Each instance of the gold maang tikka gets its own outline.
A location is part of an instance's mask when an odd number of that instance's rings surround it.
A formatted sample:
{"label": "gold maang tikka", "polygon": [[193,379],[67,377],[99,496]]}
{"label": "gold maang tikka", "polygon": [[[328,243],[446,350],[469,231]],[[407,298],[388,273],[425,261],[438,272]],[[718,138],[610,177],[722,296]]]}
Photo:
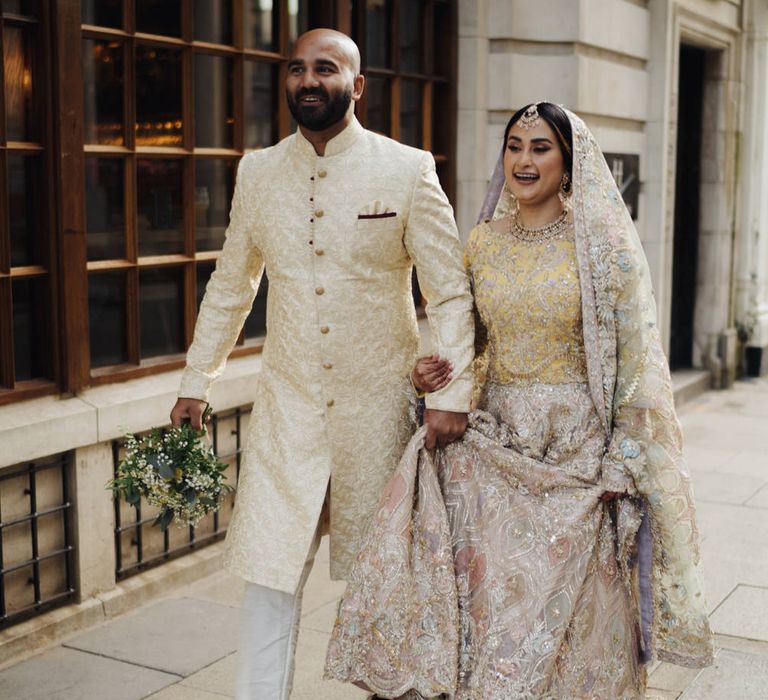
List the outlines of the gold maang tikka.
{"label": "gold maang tikka", "polygon": [[520,118],[519,121],[521,128],[526,129],[533,128],[539,124],[541,118],[538,111],[538,104],[534,103],[528,107]]}

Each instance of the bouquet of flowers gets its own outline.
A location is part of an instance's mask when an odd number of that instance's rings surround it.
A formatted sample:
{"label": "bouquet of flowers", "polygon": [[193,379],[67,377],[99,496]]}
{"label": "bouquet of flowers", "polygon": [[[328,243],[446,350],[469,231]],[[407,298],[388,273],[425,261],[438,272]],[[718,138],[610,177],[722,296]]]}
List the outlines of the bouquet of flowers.
{"label": "bouquet of flowers", "polygon": [[[118,466],[116,476],[107,485],[118,497],[122,496],[129,505],[137,505],[143,495],[149,504],[161,509],[154,523],[165,531],[174,519],[179,526],[196,525],[206,514],[218,510],[222,496],[235,489],[224,481],[227,465],[218,461],[211,447],[204,439],[207,430],[197,431],[188,423],[163,431],[154,428],[147,436],[140,437],[130,434],[126,436],[125,454]],[[210,415],[212,410],[209,406],[202,417],[204,422]]]}

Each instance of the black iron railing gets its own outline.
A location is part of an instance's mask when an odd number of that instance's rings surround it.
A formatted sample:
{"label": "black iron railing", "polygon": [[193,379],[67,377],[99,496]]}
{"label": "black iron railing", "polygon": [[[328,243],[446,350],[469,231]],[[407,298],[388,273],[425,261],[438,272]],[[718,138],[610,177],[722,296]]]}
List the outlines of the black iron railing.
{"label": "black iron railing", "polygon": [[0,628],[6,627],[70,601],[76,594],[72,524],[72,505],[70,494],[71,467],[73,456],[71,452],[6,468],[0,471]]}
{"label": "black iron railing", "polygon": [[[115,522],[116,576],[118,580],[131,576],[175,558],[223,539],[234,502],[234,493],[225,498],[219,511],[206,517],[195,527],[177,528],[174,524],[164,531],[152,526],[158,513],[143,500],[137,506],[130,506],[117,497],[114,502]],[[208,427],[215,452],[220,461],[230,465],[227,475],[229,484],[236,484],[239,477],[244,439],[244,428],[250,409],[238,408],[230,411],[214,414]],[[115,470],[122,456],[122,440],[112,442]]]}

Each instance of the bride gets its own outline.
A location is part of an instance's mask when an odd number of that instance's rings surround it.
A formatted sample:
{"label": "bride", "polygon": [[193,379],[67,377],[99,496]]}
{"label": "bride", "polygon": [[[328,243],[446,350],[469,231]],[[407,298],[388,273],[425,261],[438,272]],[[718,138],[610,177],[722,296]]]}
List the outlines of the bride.
{"label": "bride", "polygon": [[[668,368],[660,342],[648,268],[637,234],[594,137],[578,117],[551,103],[542,102],[519,109],[506,126],[503,151],[484,206],[483,220],[470,234],[465,255],[477,306],[479,401],[463,440],[432,452],[423,449],[423,428],[412,440],[382,498],[354,567],[329,647],[325,675],[358,684],[384,698],[448,696],[457,700],[643,698],[645,685],[644,664],[653,657],[696,668],[711,663],[712,643],[702,588],[697,532],[689,476],[683,461],[680,426],[675,415]],[[446,383],[445,365],[428,360],[415,369],[414,380],[428,391]]]}

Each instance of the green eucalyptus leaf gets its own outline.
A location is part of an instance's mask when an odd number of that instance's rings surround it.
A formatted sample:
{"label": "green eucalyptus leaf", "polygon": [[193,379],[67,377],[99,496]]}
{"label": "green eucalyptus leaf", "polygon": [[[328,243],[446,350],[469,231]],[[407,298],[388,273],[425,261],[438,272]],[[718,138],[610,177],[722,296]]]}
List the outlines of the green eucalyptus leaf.
{"label": "green eucalyptus leaf", "polygon": [[166,508],[160,513],[154,522],[153,525],[159,526],[162,531],[166,531],[173,519],[173,510]]}
{"label": "green eucalyptus leaf", "polygon": [[193,489],[189,489],[184,493],[187,503],[191,505],[195,503],[197,499],[197,495]]}
{"label": "green eucalyptus leaf", "polygon": [[159,466],[159,473],[162,478],[167,479],[173,479],[175,476],[175,471],[172,465],[166,462],[162,462]]}

